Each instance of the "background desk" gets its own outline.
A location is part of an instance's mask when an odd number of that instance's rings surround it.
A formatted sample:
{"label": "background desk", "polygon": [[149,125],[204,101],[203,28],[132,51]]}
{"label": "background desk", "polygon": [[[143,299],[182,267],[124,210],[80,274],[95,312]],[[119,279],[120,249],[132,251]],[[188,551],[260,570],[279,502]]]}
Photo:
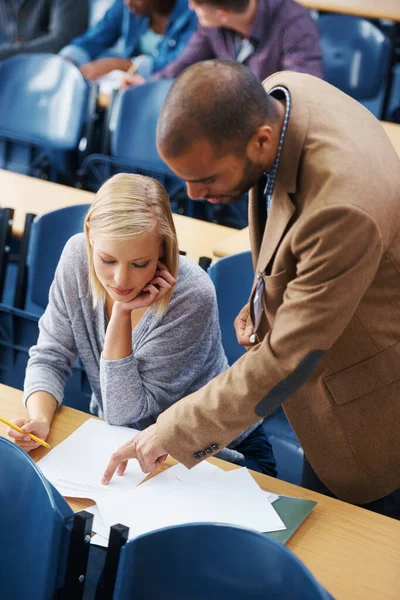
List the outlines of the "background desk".
{"label": "background desk", "polygon": [[[252,473],[262,488],[273,492],[315,500],[319,502],[311,514],[288,542],[288,547],[299,557],[337,600],[398,600],[400,596],[400,522],[388,518],[260,474]],[[59,443],[91,416],[66,407],[61,407],[55,417],[48,441],[53,447]],[[21,392],[17,390],[0,385],[0,415],[9,419],[24,415],[25,411],[21,404]],[[81,500],[70,500],[70,504],[75,511],[87,507],[94,502]],[[32,452],[32,456],[36,461],[48,451],[43,447]],[[236,468],[231,464],[215,459],[210,461],[225,469]],[[0,423],[0,435],[6,435],[6,427]],[[170,457],[167,461],[167,467],[176,463]]]}
{"label": "background desk", "polygon": [[[237,231],[228,237],[224,238],[213,250],[215,256],[220,257],[226,256],[243,251],[250,250],[249,232],[248,227],[244,228],[244,229]],[[398,124],[387,122],[381,122],[382,125],[400,158],[400,125]],[[400,0],[396,0],[399,4],[400,7]],[[371,149],[371,153],[375,150]]]}
{"label": "background desk", "polygon": [[358,16],[373,19],[388,19],[396,22],[400,22],[400,5],[399,0],[296,0],[301,4],[312,10],[340,13]]}
{"label": "background desk", "polygon": [[[94,197],[94,193],[14,173],[0,169],[0,206],[14,209],[13,235],[21,236],[24,228],[25,216],[28,212],[40,215],[58,209],[73,205],[91,203]],[[180,250],[185,251],[190,259],[197,262],[200,256],[214,257],[213,250],[214,246],[218,246],[222,240],[232,235],[233,229],[181,215],[173,214]]]}

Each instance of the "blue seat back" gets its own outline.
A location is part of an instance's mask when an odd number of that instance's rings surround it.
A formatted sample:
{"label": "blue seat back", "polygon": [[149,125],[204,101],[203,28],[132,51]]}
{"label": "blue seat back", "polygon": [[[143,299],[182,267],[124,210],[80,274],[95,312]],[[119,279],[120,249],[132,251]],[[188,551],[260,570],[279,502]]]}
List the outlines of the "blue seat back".
{"label": "blue seat back", "polygon": [[20,173],[57,180],[59,174],[71,181],[78,164],[79,153],[84,152],[91,139],[97,91],[97,87],[91,82],[86,81],[76,66],[59,56],[50,54],[19,54],[0,62],[0,167]]}
{"label": "blue seat back", "polygon": [[239,312],[248,301],[253,283],[254,273],[252,259],[250,250],[222,258],[211,265],[208,272],[214,284],[216,289],[223,346],[230,365],[238,359],[245,351],[243,347],[238,344],[234,327],[234,321]]}
{"label": "blue seat back", "polygon": [[172,172],[161,159],[158,153],[156,145],[156,128],[160,112],[174,80],[164,79],[140,86],[129,88],[117,96],[110,120],[111,140],[111,152],[112,156],[128,161],[134,165],[144,165],[159,173],[173,176]]}
{"label": "blue seat back", "polygon": [[74,235],[83,231],[83,219],[90,205],[83,204],[62,208],[36,217],[32,225],[27,261],[28,275],[26,301],[25,307],[27,311],[38,315],[42,314],[47,305],[49,291],[61,253],[68,239]]}
{"label": "blue seat back", "polygon": [[122,549],[113,600],[152,600],[159,597],[165,600],[185,600],[192,598],[199,600],[279,600],[327,600],[331,598],[298,558],[283,545],[256,532],[222,524],[200,523],[161,529],[129,541]]}
{"label": "blue seat back", "polygon": [[78,146],[87,114],[90,88],[80,72],[73,64],[56,55],[48,54],[20,54],[0,62],[0,130],[27,140],[34,139],[53,149],[62,150],[73,150]]}
{"label": "blue seat back", "polygon": [[5,438],[0,437],[0,524],[1,556],[0,581],[0,598],[5,599],[30,597],[36,600],[52,600],[56,591],[64,582],[67,560],[68,545],[73,524],[73,513],[65,501],[43,476],[29,455]]}
{"label": "blue seat back", "polygon": [[[254,275],[251,251],[247,251],[222,258],[210,266],[208,272],[216,288],[223,347],[230,366],[246,351],[237,341],[233,323],[240,310],[248,301],[253,283]],[[303,456],[303,451],[281,407],[272,415],[264,420],[263,427],[273,448],[279,478],[300,485],[301,479]]]}
{"label": "blue seat back", "polygon": [[375,97],[382,87],[388,72],[390,57],[390,43],[384,33],[370,21],[358,17],[343,15],[321,15],[318,20],[324,69],[324,77],[327,81],[358,100],[365,100]]}

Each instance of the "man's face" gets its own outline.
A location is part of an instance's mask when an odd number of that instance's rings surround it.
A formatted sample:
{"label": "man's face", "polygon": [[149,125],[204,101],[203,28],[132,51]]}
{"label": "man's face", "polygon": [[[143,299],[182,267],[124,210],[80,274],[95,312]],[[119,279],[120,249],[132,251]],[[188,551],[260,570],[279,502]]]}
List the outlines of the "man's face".
{"label": "man's face", "polygon": [[219,203],[230,204],[238,200],[255,185],[262,175],[265,169],[264,165],[253,161],[247,154],[246,150],[241,154],[226,154],[220,155],[206,139],[197,141],[183,155],[173,158],[164,157],[159,149],[162,158],[176,175],[185,180],[189,197],[193,199],[205,199],[214,204]]}
{"label": "man's face", "polygon": [[197,4],[195,0],[189,0],[189,5],[190,9],[194,11],[196,15],[201,26],[208,28],[218,28],[223,26],[224,22],[221,17],[221,13],[225,13],[227,11],[222,11],[208,4]]}
{"label": "man's face", "polygon": [[152,12],[154,12],[155,6],[155,0],[125,0],[125,5],[134,13],[140,17],[147,17],[151,16]]}

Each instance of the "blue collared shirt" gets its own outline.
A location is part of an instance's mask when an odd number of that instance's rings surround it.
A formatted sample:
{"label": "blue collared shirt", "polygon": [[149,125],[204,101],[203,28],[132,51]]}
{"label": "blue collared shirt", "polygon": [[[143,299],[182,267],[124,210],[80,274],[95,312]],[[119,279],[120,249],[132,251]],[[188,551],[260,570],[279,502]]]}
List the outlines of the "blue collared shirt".
{"label": "blue collared shirt", "polygon": [[[90,29],[83,35],[73,40],[70,45],[64,48],[61,53],[64,57],[68,58],[79,66],[88,62],[107,56],[116,56],[124,58],[132,58],[138,55],[140,51],[140,37],[149,27],[149,18],[138,17],[124,4],[123,0],[116,0],[99,23]],[[171,13],[167,27],[154,55],[153,72],[156,73],[178,57],[197,27],[197,19],[195,13],[189,9],[187,0],[176,0],[175,5]]]}

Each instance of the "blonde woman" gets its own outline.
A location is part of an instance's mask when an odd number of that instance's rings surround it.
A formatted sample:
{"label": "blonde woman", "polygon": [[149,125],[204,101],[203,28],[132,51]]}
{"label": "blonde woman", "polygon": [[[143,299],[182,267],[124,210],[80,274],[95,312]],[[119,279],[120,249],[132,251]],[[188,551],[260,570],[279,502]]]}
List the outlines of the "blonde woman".
{"label": "blonde woman", "polygon": [[[199,266],[180,256],[167,192],[156,180],[139,175],[119,174],[110,179],[100,188],[85,218],[84,233],[72,237],[65,246],[50,290],[48,307],[39,322],[39,336],[37,345],[31,348],[24,385],[24,401],[30,418],[15,420],[25,430],[46,440],[56,408],[62,403],[65,382],[77,357],[84,364],[93,392],[89,410],[112,424],[130,426],[141,430],[156,422],[159,414],[181,398],[200,388],[229,366],[222,347],[215,293],[211,280]],[[9,435],[28,453],[38,445],[28,437],[9,429]],[[220,456],[240,463],[244,456],[238,451],[226,449]],[[238,441],[249,435],[249,430]]]}

